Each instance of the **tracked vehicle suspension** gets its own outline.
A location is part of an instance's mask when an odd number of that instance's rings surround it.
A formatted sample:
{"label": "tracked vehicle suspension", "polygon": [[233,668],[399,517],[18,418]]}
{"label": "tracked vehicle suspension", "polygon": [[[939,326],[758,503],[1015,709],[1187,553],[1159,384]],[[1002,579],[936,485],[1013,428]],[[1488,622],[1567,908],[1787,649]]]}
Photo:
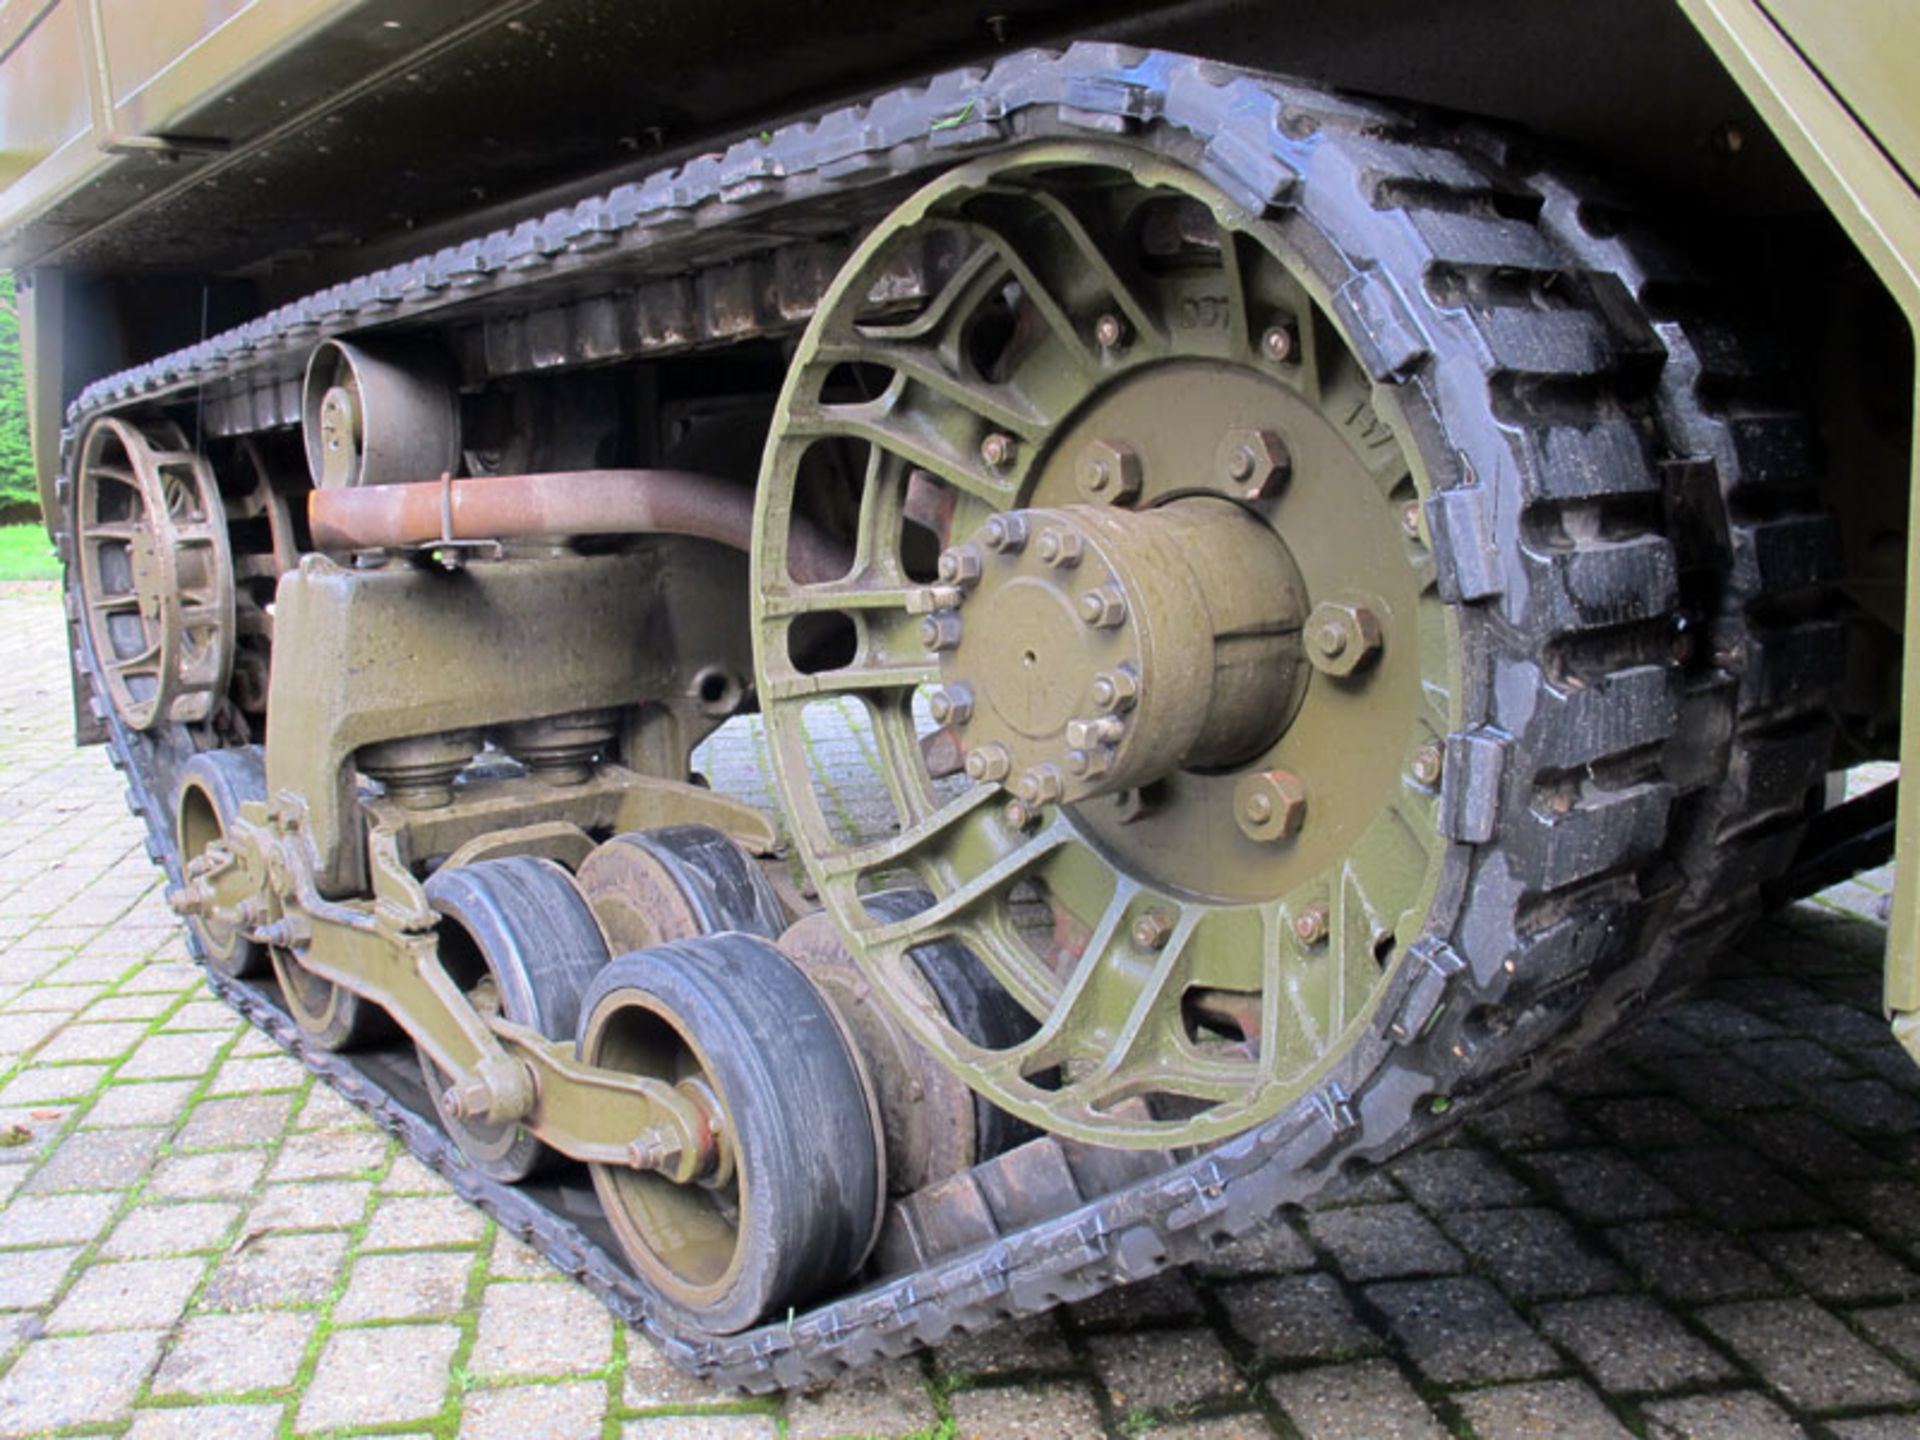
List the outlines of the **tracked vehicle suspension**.
{"label": "tracked vehicle suspension", "polygon": [[[578,1179],[493,1180],[442,1133],[412,1045],[341,1054],[326,997],[378,995],[452,1084],[457,1120],[521,1126],[601,1168],[683,1186],[733,1170],[688,1076],[743,1083],[696,1059],[691,1004],[662,973],[598,972],[618,1014],[649,1014],[626,1082],[493,1007],[477,969],[456,981],[442,963],[421,876],[530,854],[579,869],[603,837],[695,818],[660,803],[707,711],[697,676],[750,669],[704,635],[671,679],[521,707],[401,717],[398,690],[267,744],[268,799],[207,800],[189,840],[173,803],[197,734],[108,697],[99,714],[203,951],[229,927],[269,952],[280,984],[213,965],[211,983],[490,1212],[659,1338],[676,1363],[749,1390],[796,1384],[1191,1260],[1438,1128],[1535,1052],[1498,1042],[1509,1001],[1562,1021],[1597,993],[1601,1025],[1640,994],[1597,987],[1631,960],[1674,800],[1706,780],[1664,770],[1683,692],[1662,629],[1677,608],[1673,547],[1637,501],[1658,491],[1660,421],[1618,406],[1658,351],[1635,307],[1589,282],[1497,156],[1428,117],[1179,58],[1091,46],[959,74],[739,146],[724,156],[291,306],[231,336],[90,388],[74,413],[82,443],[103,413],[210,384],[216,434],[287,419],[279,399],[319,335],[528,296],[550,277],[675,276],[751,214],[875,224],[898,192],[874,182],[980,156],[909,203],[774,329],[816,310],[777,416],[755,531],[756,673],[803,859],[887,1022],[980,1100],[1054,1130],[892,1199],[874,1244],[871,1212],[816,1190],[837,1266],[873,1251],[856,1279],[798,1278],[813,1307],[759,1324],[739,1241],[668,1255],[640,1200],[596,1221]],[[593,757],[571,786],[513,774],[414,789],[377,747],[409,744],[623,705],[637,692],[661,697],[609,745],[652,773]],[[1200,506],[1260,528],[1242,565],[1301,582],[1193,633],[1177,694],[1150,683],[1168,617],[1156,584],[1208,590],[1205,566],[1136,558]],[[808,702],[845,693],[870,713],[901,830],[879,839],[833,833],[797,747]],[[418,575],[401,566],[344,577],[314,559],[282,585],[273,640],[405,625]],[[796,558],[813,509],[808,450],[866,445],[846,569],[823,577]],[[1065,665],[1029,694],[976,614],[1000,607],[1039,640],[1058,618],[1112,643],[1111,666]],[[986,542],[1036,513],[1107,568],[1094,606],[1031,571]],[[989,1033],[926,993],[916,951],[959,946],[1029,1023]],[[1490,305],[1436,277],[1508,267],[1568,275],[1551,309]],[[595,564],[477,557],[458,584],[565,588]],[[98,693],[135,653],[84,623],[76,637]],[[963,768],[935,774],[920,744],[924,705]],[[243,915],[221,877],[266,874],[267,912]],[[1337,754],[1339,736],[1369,761],[1336,779],[1290,756]],[[402,783],[371,800],[345,786],[359,757]],[[697,327],[632,336],[633,355],[700,339]],[[834,377],[843,365],[889,378],[855,402]],[[910,567],[909,534],[954,558],[935,574]],[[773,843],[761,817],[704,811],[744,838]],[[450,635],[470,620],[450,582],[434,607]],[[132,517],[80,505],[71,534]],[[860,1039],[839,1026],[818,1054],[858,1057]],[[540,1091],[598,1098],[543,1114]],[[1262,659],[1249,678],[1231,660],[1242,641]],[[1610,642],[1660,634],[1658,653]],[[877,903],[907,884],[913,909]]]}

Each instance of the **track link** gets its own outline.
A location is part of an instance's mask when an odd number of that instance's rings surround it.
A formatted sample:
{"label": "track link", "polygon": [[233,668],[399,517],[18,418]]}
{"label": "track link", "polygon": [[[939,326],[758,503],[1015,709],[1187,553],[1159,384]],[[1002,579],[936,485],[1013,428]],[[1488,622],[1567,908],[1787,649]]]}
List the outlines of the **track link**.
{"label": "track link", "polygon": [[[1533,450],[1525,516],[1500,510],[1472,470],[1437,479],[1428,519],[1456,540],[1443,594],[1478,607],[1536,664],[1507,678],[1542,702],[1521,719],[1493,693],[1469,696],[1467,722],[1447,743],[1446,823],[1468,861],[1456,870],[1453,935],[1473,938],[1471,965],[1446,940],[1422,940],[1329,1082],[1274,1120],[1093,1199],[1063,1193],[1064,1208],[778,1323],[728,1337],[668,1331],[637,1282],[589,1226],[471,1171],[428,1116],[368,1063],[311,1049],[268,989],[213,977],[216,990],[498,1221],[656,1338],[677,1366],[744,1391],[789,1387],[1073,1300],[1206,1256],[1354,1171],[1432,1135],[1525,1066],[1543,1039],[1638,1001],[1598,983],[1620,967],[1653,909],[1642,876],[1662,864],[1678,777],[1662,770],[1681,714],[1681,683],[1661,655],[1676,607],[1674,552],[1637,476],[1650,459],[1632,411],[1647,404],[1663,360],[1660,344],[1618,285],[1584,284],[1547,320],[1448,291],[1451,276],[1570,264],[1541,218],[1542,197],[1417,114],[1185,58],[1099,44],[954,73],[761,137],[543,218],[307,298],[194,348],[91,385],[70,411],[71,423],[284,366],[324,335],[432,314],[617,262],[635,275],[673,265],[745,218],[777,234],[781,216],[838,196],[858,216],[897,184],[960,157],[1052,134],[1121,134],[1195,166],[1253,211],[1299,212],[1338,228],[1364,212],[1386,212],[1395,262],[1427,292],[1410,296],[1376,270],[1357,269],[1334,303],[1381,385],[1430,384],[1427,327],[1451,327],[1450,384],[1476,369],[1503,422]],[[171,775],[192,741],[183,733],[134,733],[101,708],[154,859],[180,880],[170,826]],[[81,635],[83,673],[100,673]]]}

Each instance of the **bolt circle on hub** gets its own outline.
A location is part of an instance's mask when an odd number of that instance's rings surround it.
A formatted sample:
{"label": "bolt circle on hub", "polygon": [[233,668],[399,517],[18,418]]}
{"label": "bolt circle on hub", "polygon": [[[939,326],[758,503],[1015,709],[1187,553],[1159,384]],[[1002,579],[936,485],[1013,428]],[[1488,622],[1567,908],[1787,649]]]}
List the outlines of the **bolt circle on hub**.
{"label": "bolt circle on hub", "polygon": [[[1459,621],[1434,591],[1431,557],[1401,527],[1427,485],[1390,407],[1334,315],[1337,277],[1191,171],[1133,148],[1064,143],[974,162],[935,181],[873,230],[814,313],[779,400],[759,487],[754,561],[757,687],[795,845],[877,998],[915,1040],[989,1102],[1054,1132],[1113,1146],[1201,1145],[1274,1115],[1328,1072],[1361,1029],[1434,902],[1447,843],[1435,827],[1436,795],[1409,781],[1410,756],[1457,723]],[[984,1046],[914,1001],[906,954],[936,940],[966,948],[1036,1026],[1018,1045]],[[870,735],[893,814],[856,825],[816,787],[805,713],[824,704]],[[869,298],[901,252],[937,239],[962,258],[924,301],[880,315]],[[841,580],[801,584],[787,558],[795,520],[835,517],[858,558]],[[931,898],[917,914],[879,916],[865,900],[908,877]],[[961,772],[931,773],[919,742],[930,726],[948,727]],[[1312,646],[1318,606],[1360,606],[1328,617],[1334,662]],[[830,622],[841,638],[829,654],[809,643]]]}

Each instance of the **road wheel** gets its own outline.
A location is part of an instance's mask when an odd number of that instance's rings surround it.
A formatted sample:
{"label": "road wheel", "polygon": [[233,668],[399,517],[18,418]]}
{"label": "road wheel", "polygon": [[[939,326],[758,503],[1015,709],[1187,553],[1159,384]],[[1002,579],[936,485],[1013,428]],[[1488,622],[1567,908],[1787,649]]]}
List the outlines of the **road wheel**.
{"label": "road wheel", "polygon": [[611,1227],[637,1273],[657,1294],[664,1314],[686,1328],[729,1334],[829,1290],[855,1270],[873,1243],[883,1174],[870,1108],[855,1058],[829,1006],[787,957],[762,938],[729,932],[619,956],[603,970],[583,1001],[578,1053],[587,1063],[670,1082],[714,1116],[714,1152],[703,1179],[682,1185],[649,1170],[593,1165],[594,1183]]}

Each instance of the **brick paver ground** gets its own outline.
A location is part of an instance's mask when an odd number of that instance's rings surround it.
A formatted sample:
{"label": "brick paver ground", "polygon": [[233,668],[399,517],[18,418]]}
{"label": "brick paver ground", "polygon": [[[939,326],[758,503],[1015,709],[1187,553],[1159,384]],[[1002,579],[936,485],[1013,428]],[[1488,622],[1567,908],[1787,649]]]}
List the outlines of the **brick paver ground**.
{"label": "brick paver ground", "polygon": [[[0,1311],[0,1437],[50,1433],[200,1440],[335,1433],[718,1439],[847,1435],[1291,1437],[1691,1437],[1742,1440],[1807,1433],[1838,1440],[1920,1435],[1920,1077],[1875,1011],[1885,874],[1850,883],[1773,921],[1745,949],[1746,975],[1726,981],[1546,1091],[1514,1103],[1340,1200],[1199,1267],[847,1379],[819,1393],[746,1404],[680,1377],[574,1284],[557,1277],[208,996],[187,957],[104,755],[70,748],[56,600],[47,588],[0,594]],[[860,736],[826,716],[818,734],[821,771],[857,824]],[[719,787],[750,793],[760,787],[755,737],[742,732],[703,759]]]}

